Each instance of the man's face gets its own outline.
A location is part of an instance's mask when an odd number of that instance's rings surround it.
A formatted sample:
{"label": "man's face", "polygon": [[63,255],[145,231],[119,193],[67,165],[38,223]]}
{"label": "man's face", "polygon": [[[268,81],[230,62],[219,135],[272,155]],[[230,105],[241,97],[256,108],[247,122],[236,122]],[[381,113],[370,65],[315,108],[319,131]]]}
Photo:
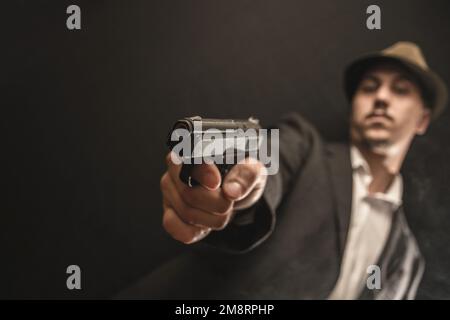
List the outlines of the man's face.
{"label": "man's face", "polygon": [[429,109],[425,108],[419,88],[400,67],[393,64],[382,64],[369,69],[362,78],[354,95],[352,103],[351,128],[351,137],[352,141],[375,147],[380,146],[391,146],[403,141],[410,141],[417,134],[423,134],[427,129],[430,119]]}

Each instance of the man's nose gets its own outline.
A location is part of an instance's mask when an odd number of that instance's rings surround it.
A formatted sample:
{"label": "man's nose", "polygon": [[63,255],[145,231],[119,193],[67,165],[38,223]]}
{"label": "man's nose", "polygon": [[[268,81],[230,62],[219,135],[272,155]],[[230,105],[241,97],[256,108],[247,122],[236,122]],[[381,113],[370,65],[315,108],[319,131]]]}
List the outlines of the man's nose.
{"label": "man's nose", "polygon": [[386,86],[381,86],[376,92],[374,108],[386,108],[389,106],[390,98],[390,89]]}

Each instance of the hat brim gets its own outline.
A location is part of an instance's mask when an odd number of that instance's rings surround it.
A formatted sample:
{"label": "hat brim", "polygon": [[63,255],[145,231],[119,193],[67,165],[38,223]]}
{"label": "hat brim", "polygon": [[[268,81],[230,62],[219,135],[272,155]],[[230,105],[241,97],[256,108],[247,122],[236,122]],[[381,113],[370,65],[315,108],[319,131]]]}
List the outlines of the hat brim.
{"label": "hat brim", "polygon": [[425,94],[429,96],[429,101],[426,101],[427,106],[432,110],[432,118],[435,119],[440,115],[445,108],[448,96],[447,88],[443,80],[435,73],[430,70],[425,70],[409,62],[405,59],[390,56],[386,56],[380,53],[374,53],[362,57],[356,60],[347,67],[344,74],[344,79],[345,91],[348,101],[351,102],[360,80],[366,71],[370,68],[378,64],[385,63],[395,63],[410,71],[417,79]]}

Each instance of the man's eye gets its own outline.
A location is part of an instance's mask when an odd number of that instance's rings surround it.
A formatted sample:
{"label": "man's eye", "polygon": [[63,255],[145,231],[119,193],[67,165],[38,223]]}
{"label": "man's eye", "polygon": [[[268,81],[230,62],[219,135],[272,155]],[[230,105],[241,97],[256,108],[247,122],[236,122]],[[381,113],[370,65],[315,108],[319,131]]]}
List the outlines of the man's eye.
{"label": "man's eye", "polygon": [[408,87],[406,86],[394,86],[393,88],[394,92],[401,95],[405,95],[409,93],[410,91]]}
{"label": "man's eye", "polygon": [[377,85],[375,84],[365,83],[367,84],[362,84],[360,88],[361,91],[368,93],[373,92],[377,90]]}

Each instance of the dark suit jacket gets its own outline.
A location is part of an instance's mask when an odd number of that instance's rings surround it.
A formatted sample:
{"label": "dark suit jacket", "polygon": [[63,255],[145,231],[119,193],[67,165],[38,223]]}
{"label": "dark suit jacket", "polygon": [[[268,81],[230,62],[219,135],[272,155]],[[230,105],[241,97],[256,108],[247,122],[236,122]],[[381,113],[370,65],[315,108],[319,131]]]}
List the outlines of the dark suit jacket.
{"label": "dark suit jacket", "polygon": [[[314,128],[298,114],[288,114],[277,126],[280,130],[280,170],[277,175],[269,176],[265,192],[261,200],[253,207],[239,214],[226,229],[212,233],[198,244],[186,247],[187,252],[160,267],[133,287],[121,294],[121,298],[179,299],[214,298],[239,299],[325,299],[333,289],[338,277],[350,219],[352,198],[352,173],[349,146],[345,144],[325,144]],[[381,269],[381,290],[364,290],[360,298],[413,298],[422,275],[424,264],[416,242],[407,225],[403,210],[401,207],[395,214],[389,237],[378,263]]]}

